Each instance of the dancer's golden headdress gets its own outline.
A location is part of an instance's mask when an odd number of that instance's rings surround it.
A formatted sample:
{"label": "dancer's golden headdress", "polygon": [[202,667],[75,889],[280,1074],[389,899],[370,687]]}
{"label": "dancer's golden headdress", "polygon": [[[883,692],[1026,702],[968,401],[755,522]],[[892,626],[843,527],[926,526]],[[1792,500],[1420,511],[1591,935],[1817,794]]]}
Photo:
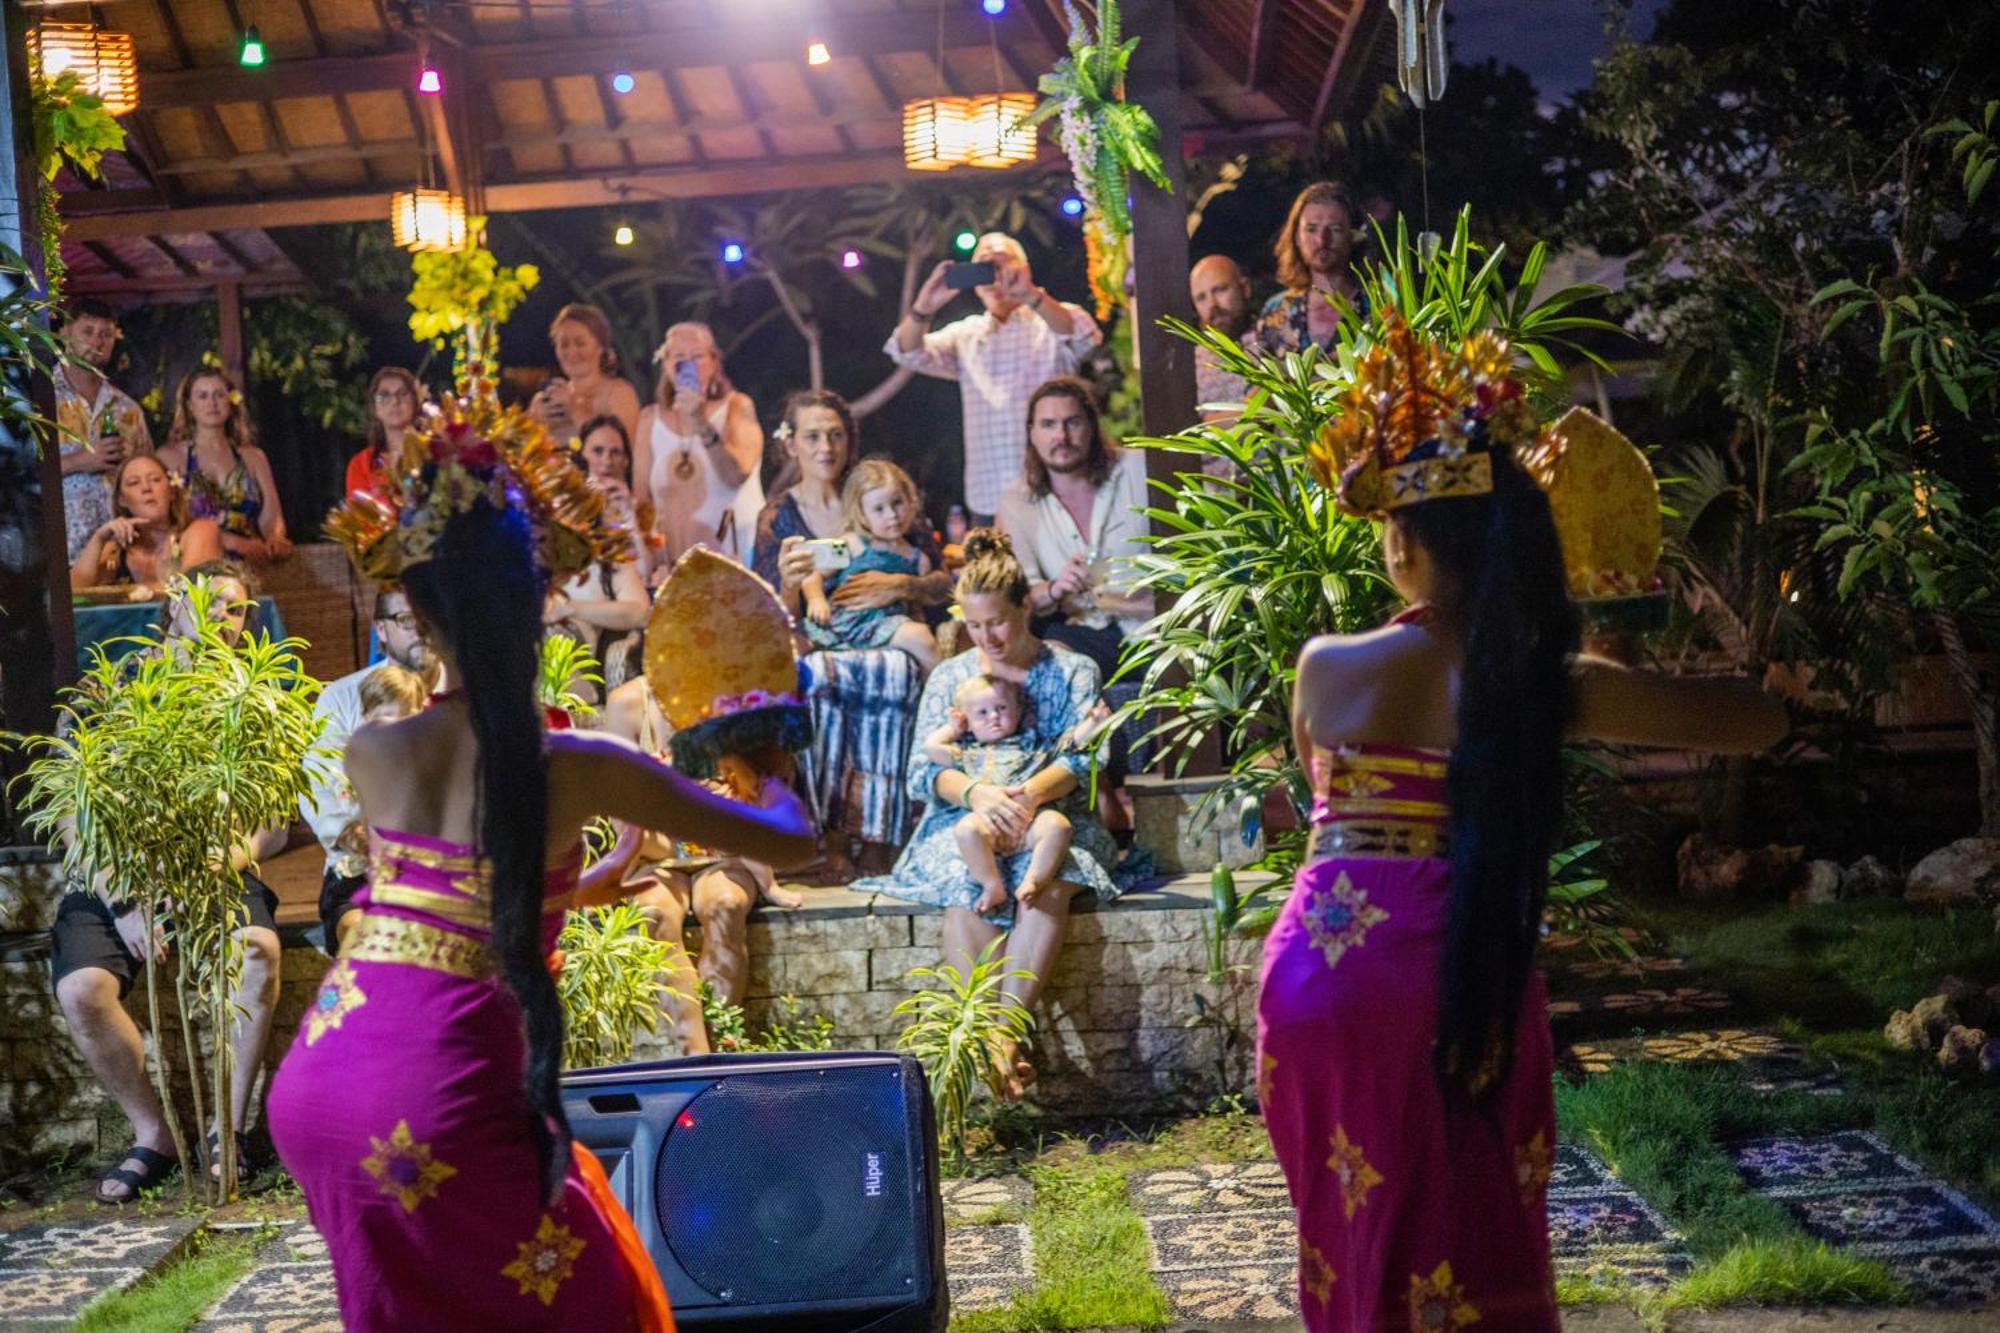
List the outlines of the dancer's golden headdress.
{"label": "dancer's golden headdress", "polygon": [[382,587],[395,587],[406,570],[428,559],[449,518],[483,502],[498,508],[519,508],[529,517],[540,574],[557,584],[600,562],[615,562],[632,558],[630,531],[605,519],[602,497],[535,419],[519,408],[501,408],[487,381],[476,378],[464,396],[447,396],[386,460],[385,470],[395,490],[393,501],[358,490],[340,503],[326,521],[327,534],[344,548],[360,574]]}
{"label": "dancer's golden headdress", "polygon": [[1492,488],[1492,454],[1507,448],[1547,494],[1563,549],[1570,594],[1581,602],[1631,598],[1648,593],[1662,548],[1658,485],[1646,458],[1621,434],[1586,409],[1575,408],[1553,425],[1542,424],[1512,373],[1512,355],[1507,341],[1489,332],[1478,333],[1454,348],[1417,334],[1399,317],[1392,319],[1380,342],[1362,356],[1333,416],[1308,445],[1309,462],[1346,511],[1375,518],[1423,501],[1488,494]]}

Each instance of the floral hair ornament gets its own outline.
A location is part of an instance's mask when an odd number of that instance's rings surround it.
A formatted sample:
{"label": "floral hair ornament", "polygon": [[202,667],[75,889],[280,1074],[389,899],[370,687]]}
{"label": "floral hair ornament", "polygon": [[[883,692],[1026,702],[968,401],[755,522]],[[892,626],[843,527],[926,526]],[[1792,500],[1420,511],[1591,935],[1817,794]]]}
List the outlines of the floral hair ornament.
{"label": "floral hair ornament", "polygon": [[812,723],[793,640],[791,619],[767,584],[737,562],[699,545],[684,553],[658,591],[645,634],[645,673],[672,732],[669,745],[674,766],[693,778],[717,777],[721,758],[731,755],[750,759],[804,749],[811,741]]}
{"label": "floral hair ornament", "polygon": [[1398,508],[1428,500],[1489,494],[1492,489],[1491,452],[1497,448],[1524,449],[1545,434],[1512,371],[1509,344],[1494,334],[1481,331],[1454,349],[1420,335],[1396,317],[1378,342],[1358,359],[1352,384],[1341,394],[1335,413],[1308,446],[1309,458],[1318,476],[1347,511],[1377,519]]}
{"label": "floral hair ornament", "polygon": [[522,510],[529,517],[538,572],[547,582],[560,583],[598,563],[615,563],[632,558],[630,531],[605,517],[603,498],[537,421],[521,409],[500,407],[492,381],[472,366],[463,392],[426,405],[422,427],[407,433],[385,469],[393,480],[392,502],[359,490],[349,495],[326,519],[326,532],[344,548],[358,572],[381,588],[397,587],[404,571],[429,559],[449,519],[481,505]]}

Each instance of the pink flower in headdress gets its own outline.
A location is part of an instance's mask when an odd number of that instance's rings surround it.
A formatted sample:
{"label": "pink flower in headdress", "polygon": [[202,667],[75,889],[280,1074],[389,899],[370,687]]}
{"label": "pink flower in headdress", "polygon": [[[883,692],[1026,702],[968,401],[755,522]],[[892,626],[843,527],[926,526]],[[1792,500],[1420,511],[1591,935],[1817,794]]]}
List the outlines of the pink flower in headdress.
{"label": "pink flower in headdress", "polygon": [[1475,389],[1477,405],[1475,416],[1482,419],[1491,416],[1501,405],[1521,399],[1522,391],[1519,382],[1511,378],[1481,381]]}

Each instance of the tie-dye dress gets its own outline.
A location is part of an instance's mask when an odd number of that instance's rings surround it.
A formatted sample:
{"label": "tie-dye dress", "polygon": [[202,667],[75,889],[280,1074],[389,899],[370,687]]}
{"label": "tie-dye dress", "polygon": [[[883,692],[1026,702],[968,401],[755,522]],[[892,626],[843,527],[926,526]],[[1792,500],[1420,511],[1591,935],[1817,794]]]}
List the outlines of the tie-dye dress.
{"label": "tie-dye dress", "polygon": [[1479,1333],[1557,1333],[1545,1200],[1555,1141],[1552,1050],[1542,978],[1534,975],[1519,1015],[1513,1067],[1488,1116],[1448,1111],[1433,1076],[1439,962],[1446,928],[1449,883],[1443,751],[1370,744],[1313,755],[1316,802],[1309,856],[1266,943],[1258,1011],[1258,1078],[1264,1117],[1293,1199],[1299,1235],[1299,1296],[1303,1322],[1314,1333],[1375,1333],[1476,1328]]}
{"label": "tie-dye dress", "polygon": [[[590,1153],[576,1149],[562,1196],[553,1208],[543,1199],[523,1087],[524,1038],[520,1008],[496,970],[491,944],[491,897],[486,866],[468,846],[377,828],[371,831],[370,885],[357,899],[365,913],[317,993],[273,1082],[267,1117],[281,1158],[304,1192],[312,1222],[330,1248],[343,1327],[350,1333],[368,1330],[671,1330],[672,1322],[658,1277]],[[547,873],[543,949],[552,949],[581,862],[579,849]]]}

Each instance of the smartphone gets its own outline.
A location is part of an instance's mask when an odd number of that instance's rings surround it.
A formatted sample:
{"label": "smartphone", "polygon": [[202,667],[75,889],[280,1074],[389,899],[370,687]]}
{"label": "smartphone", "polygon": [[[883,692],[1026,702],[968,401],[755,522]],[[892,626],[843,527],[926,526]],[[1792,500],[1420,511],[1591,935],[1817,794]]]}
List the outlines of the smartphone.
{"label": "smartphone", "polygon": [[690,392],[700,392],[699,368],[697,361],[690,358],[675,362],[674,376],[677,387]]}
{"label": "smartphone", "polygon": [[980,286],[992,285],[997,277],[994,263],[988,262],[954,262],[947,266],[945,277],[946,287],[956,290],[965,290]]}
{"label": "smartphone", "polygon": [[815,571],[822,573],[833,572],[847,568],[852,562],[852,553],[845,537],[813,538],[805,540],[803,544],[812,551]]}

